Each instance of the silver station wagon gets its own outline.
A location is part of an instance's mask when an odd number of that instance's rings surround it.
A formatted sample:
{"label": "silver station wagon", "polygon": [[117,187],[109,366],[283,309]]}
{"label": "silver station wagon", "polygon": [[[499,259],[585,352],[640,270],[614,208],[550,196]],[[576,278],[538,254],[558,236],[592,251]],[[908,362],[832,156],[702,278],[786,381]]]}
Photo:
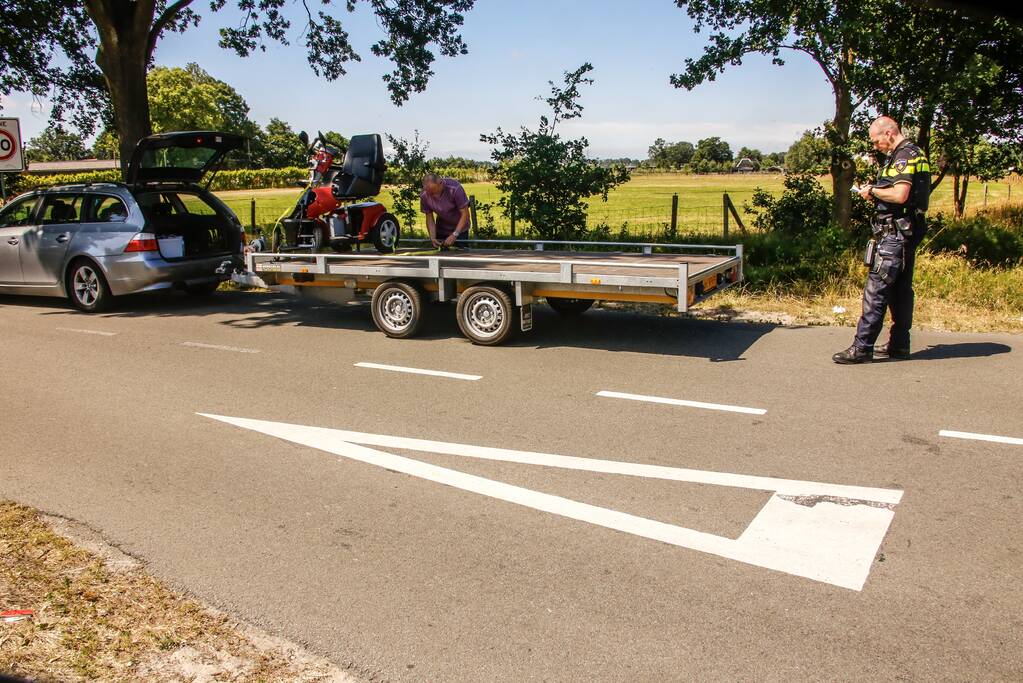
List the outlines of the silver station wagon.
{"label": "silver station wagon", "polygon": [[76,308],[89,313],[104,310],[115,296],[177,287],[193,294],[211,294],[231,271],[225,262],[240,257],[245,235],[236,214],[199,183],[209,174],[211,180],[224,156],[244,144],[244,137],[220,132],[202,131],[159,134],[140,140],[127,170],[126,183],[99,183],[63,185],[19,195],[0,209],[0,293],[67,297]]}

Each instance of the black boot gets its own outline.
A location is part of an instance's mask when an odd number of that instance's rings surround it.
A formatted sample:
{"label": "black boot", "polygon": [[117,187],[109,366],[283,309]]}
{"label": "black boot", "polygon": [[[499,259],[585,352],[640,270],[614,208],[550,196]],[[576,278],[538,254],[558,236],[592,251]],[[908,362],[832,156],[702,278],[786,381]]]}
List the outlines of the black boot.
{"label": "black boot", "polygon": [[834,354],[832,358],[834,362],[841,364],[857,364],[871,361],[873,357],[873,351],[852,345],[847,349],[841,352]]}
{"label": "black boot", "polygon": [[893,347],[890,342],[883,345],[875,346],[874,351],[874,356],[880,358],[887,358],[893,360],[906,360],[910,358],[910,348],[901,348]]}

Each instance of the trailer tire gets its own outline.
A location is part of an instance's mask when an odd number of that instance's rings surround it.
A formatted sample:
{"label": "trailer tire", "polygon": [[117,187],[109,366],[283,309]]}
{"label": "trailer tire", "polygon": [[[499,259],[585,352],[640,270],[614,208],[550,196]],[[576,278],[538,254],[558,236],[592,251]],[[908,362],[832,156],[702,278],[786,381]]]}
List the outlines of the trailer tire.
{"label": "trailer tire", "polygon": [[566,317],[574,317],[580,315],[589,309],[596,302],[591,299],[549,298],[547,298],[547,304],[560,315]]}
{"label": "trailer tire", "polygon": [[409,283],[400,281],[388,281],[379,285],[373,292],[371,306],[373,320],[378,329],[386,335],[393,338],[408,338],[417,334],[422,324],[424,317],[423,298],[419,290]]}
{"label": "trailer tire", "polygon": [[370,238],[378,252],[387,254],[392,253],[397,249],[400,238],[400,225],[396,217],[389,213],[384,213],[380,217],[370,232]]}
{"label": "trailer tire", "polygon": [[504,290],[494,286],[478,285],[467,289],[459,296],[457,304],[457,322],[462,333],[475,344],[488,346],[499,345],[512,337],[518,328],[519,309],[514,306],[510,295]]}

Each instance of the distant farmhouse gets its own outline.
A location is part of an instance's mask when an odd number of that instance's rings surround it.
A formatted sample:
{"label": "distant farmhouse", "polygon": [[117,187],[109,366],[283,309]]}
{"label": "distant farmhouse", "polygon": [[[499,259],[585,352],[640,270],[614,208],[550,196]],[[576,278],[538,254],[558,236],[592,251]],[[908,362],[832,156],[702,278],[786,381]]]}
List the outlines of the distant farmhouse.
{"label": "distant farmhouse", "polygon": [[755,172],[757,169],[757,164],[747,157],[744,157],[736,163],[733,169],[734,172],[747,173]]}

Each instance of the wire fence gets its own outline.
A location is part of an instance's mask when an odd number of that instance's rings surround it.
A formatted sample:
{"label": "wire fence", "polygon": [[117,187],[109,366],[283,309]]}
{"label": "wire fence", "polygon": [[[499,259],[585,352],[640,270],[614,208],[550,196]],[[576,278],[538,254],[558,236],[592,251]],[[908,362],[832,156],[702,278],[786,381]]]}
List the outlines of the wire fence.
{"label": "wire fence", "polygon": [[[713,203],[692,204],[684,202],[669,202],[623,208],[609,208],[598,203],[590,206],[587,215],[587,226],[590,231],[608,231],[612,234],[626,234],[633,237],[653,237],[673,234],[722,233],[724,228],[722,198]],[[250,234],[269,234],[276,222],[289,212],[295,199],[234,196],[223,200],[237,215]],[[494,202],[474,196],[473,230],[503,235],[528,236],[535,233],[528,222],[508,215]],[[402,225],[406,235],[426,236],[425,216],[418,212],[412,225]],[[733,221],[730,228],[736,229]]]}
{"label": "wire fence", "polygon": [[[587,227],[592,232],[636,238],[667,239],[674,235],[725,235],[750,231],[753,216],[744,211],[742,202],[727,193],[716,195],[701,194],[697,199],[676,194],[661,201],[615,207],[596,200],[588,204]],[[238,192],[222,199],[238,216],[248,232],[269,234],[276,222],[290,210],[297,198],[297,194],[254,195],[247,197]],[[497,204],[500,197],[496,192],[473,195],[473,234],[508,235],[526,237],[537,234],[529,223],[506,212]],[[1007,190],[989,194],[986,188],[977,192],[970,204],[968,213],[993,209],[1023,200],[1023,191],[1013,192],[1010,185]],[[402,226],[406,236],[426,236],[425,216],[417,212],[414,223]],[[931,213],[952,211],[950,201],[935,202],[932,197]],[[739,192],[740,197],[748,197],[749,192]]]}

